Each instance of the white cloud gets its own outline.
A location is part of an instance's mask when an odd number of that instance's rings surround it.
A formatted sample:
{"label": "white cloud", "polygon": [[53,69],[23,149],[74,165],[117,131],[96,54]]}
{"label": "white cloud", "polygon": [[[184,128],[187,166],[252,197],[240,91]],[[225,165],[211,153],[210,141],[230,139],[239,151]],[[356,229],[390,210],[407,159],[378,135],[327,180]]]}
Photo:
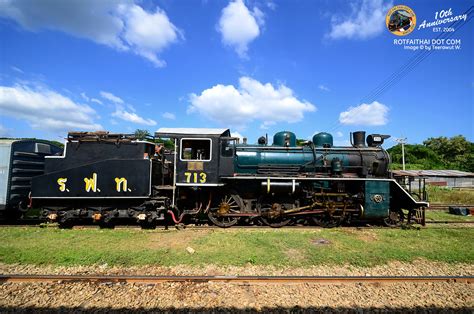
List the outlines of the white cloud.
{"label": "white cloud", "polygon": [[151,61],[156,66],[161,67],[167,65],[164,61],[159,59],[157,56],[162,50],[182,37],[182,32],[172,24],[164,11],[157,7],[155,13],[149,13],[145,11],[138,5],[120,5],[120,11],[125,16],[126,22],[126,26],[124,32],[123,37],[135,53]]}
{"label": "white cloud", "polygon": [[272,10],[276,10],[277,6],[273,1],[267,1],[266,4],[268,8]]}
{"label": "white cloud", "polygon": [[94,98],[91,98],[90,101],[98,104],[103,105],[103,102],[98,99]]}
{"label": "white cloud", "polygon": [[232,131],[231,134],[232,138],[233,137],[243,138],[244,136],[240,134],[240,133],[236,131]]}
{"label": "white cloud", "polygon": [[338,131],[335,133],[336,137],[341,138],[339,137],[343,137],[343,133],[340,131]]}
{"label": "white cloud", "polygon": [[318,87],[319,89],[323,91],[327,91],[327,92],[331,90],[326,86],[322,84],[321,83]]}
{"label": "white cloud", "polygon": [[90,98],[85,94],[87,93],[83,92],[79,95],[86,101],[89,102],[90,100]]}
{"label": "white cloud", "polygon": [[365,103],[355,107],[351,107],[346,111],[340,113],[339,118],[340,123],[347,125],[359,125],[378,126],[387,124],[388,120],[388,114],[389,108],[383,104],[375,101],[370,104],[365,104]]}
{"label": "white cloud", "polygon": [[135,112],[137,111],[134,106],[130,104],[126,104],[126,106],[130,111]]}
{"label": "white cloud", "polygon": [[147,119],[140,116],[133,112],[129,112],[119,106],[118,106],[116,110],[112,115],[112,116],[123,120],[126,121],[138,124],[153,126],[157,124],[156,121],[155,121],[151,119]]}
{"label": "white cloud", "polygon": [[335,140],[333,144],[335,145],[333,146],[342,146],[344,147],[351,146],[350,141],[348,140]]}
{"label": "white cloud", "polygon": [[24,74],[24,71],[17,67],[13,66],[9,67],[14,71],[21,74]]}
{"label": "white cloud", "polygon": [[260,27],[264,25],[264,15],[256,6],[251,13],[242,0],[236,0],[231,2],[223,9],[217,28],[222,36],[222,40],[224,44],[233,47],[241,58],[247,58],[248,45],[259,36],[261,31]]}
{"label": "white cloud", "polygon": [[223,85],[219,84],[203,91],[200,95],[190,94],[190,100],[191,104],[188,108],[187,112],[192,113],[196,112],[223,125],[232,125],[238,128],[242,128],[251,121],[258,120],[267,126],[277,122],[283,121],[291,123],[301,121],[304,117],[304,112],[312,112],[317,109],[314,105],[306,101],[297,99],[290,88],[282,84],[276,87],[269,83],[263,84],[256,80],[248,77],[241,77],[239,80],[239,87],[237,88],[232,85]]}
{"label": "white cloud", "polygon": [[0,137],[9,137],[10,135],[10,133],[8,129],[2,125],[0,123]]}
{"label": "white cloud", "polygon": [[[109,92],[101,91],[100,93],[101,97],[114,103],[116,110],[112,114],[112,116],[126,121],[138,124],[147,125],[153,126],[157,124],[154,120],[141,117],[136,112],[136,110],[133,105],[125,103],[123,99]],[[128,108],[129,111],[126,110],[125,107]]]}
{"label": "white cloud", "polygon": [[271,126],[275,125],[277,123],[274,121],[265,121],[260,125],[260,129],[264,130],[268,130]]}
{"label": "white cloud", "polygon": [[37,86],[33,88],[24,83],[12,87],[4,86],[0,86],[0,114],[14,118],[26,120],[33,128],[50,131],[61,131],[84,130],[92,131],[103,129],[101,125],[94,122],[94,117],[96,117],[96,112],[87,105],[76,103],[67,97],[46,88]]}
{"label": "white cloud", "polygon": [[31,31],[37,31],[45,29],[64,32],[77,37],[88,39],[100,44],[106,45],[121,51],[130,51],[147,59],[158,67],[164,66],[165,62],[158,57],[159,53],[182,37],[181,32],[171,22],[164,11],[157,6],[153,12],[148,12],[131,0],[57,0],[41,1],[19,0],[12,1],[4,0],[1,4],[0,17],[12,19],[25,29]]}
{"label": "white cloud", "polygon": [[243,135],[236,131],[232,131],[231,134],[232,137],[236,137],[239,138],[239,142],[242,143],[243,143],[243,138],[245,138],[247,137]]}
{"label": "white cloud", "polygon": [[377,36],[385,30],[385,17],[387,12],[393,5],[391,1],[385,4],[383,0],[363,0],[352,6],[353,10],[350,16],[340,17],[342,16],[333,16],[331,20],[331,29],[327,36],[332,39],[339,39],[343,38],[356,39],[367,39]]}
{"label": "white cloud", "polygon": [[175,120],[176,118],[175,114],[167,112],[166,112],[162,114],[162,117],[166,119]]}
{"label": "white cloud", "polygon": [[109,92],[103,91],[100,92],[101,97],[108,100],[114,102],[112,103],[120,104],[124,104],[124,102],[120,97],[116,96],[113,94]]}

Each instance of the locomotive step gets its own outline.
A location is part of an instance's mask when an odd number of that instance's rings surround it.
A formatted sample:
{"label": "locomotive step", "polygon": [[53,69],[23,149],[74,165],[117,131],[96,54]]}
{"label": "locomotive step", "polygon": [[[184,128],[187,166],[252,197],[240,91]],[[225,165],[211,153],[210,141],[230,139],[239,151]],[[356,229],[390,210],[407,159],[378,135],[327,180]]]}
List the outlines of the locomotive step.
{"label": "locomotive step", "polygon": [[169,185],[158,185],[160,186],[155,186],[156,189],[163,190],[173,190],[174,188],[173,186]]}

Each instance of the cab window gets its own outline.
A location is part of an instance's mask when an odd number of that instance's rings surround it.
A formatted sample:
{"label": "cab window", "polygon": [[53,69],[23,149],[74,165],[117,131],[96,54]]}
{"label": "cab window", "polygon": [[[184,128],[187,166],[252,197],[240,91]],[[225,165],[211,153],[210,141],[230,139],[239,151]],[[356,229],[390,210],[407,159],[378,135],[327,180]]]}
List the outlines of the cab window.
{"label": "cab window", "polygon": [[192,161],[196,160],[209,161],[211,160],[211,139],[181,139],[181,152],[180,159],[186,161]]}
{"label": "cab window", "polygon": [[235,145],[233,140],[222,140],[221,143],[221,156],[224,157],[233,157],[234,155],[234,145]]}

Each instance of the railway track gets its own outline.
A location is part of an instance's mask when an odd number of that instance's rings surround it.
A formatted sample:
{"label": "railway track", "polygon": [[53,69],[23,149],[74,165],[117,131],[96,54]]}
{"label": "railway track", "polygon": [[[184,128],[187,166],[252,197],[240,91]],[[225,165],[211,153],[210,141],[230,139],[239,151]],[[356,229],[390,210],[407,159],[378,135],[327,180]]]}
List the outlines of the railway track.
{"label": "railway track", "polygon": [[474,222],[474,221],[426,221],[426,224],[473,224]]}
{"label": "railway track", "polygon": [[[167,228],[172,229],[207,230],[209,229],[227,230],[220,227],[211,225],[202,225],[194,226],[196,225],[176,226],[172,225]],[[433,225],[464,225],[468,226],[474,223],[474,221],[446,221],[426,221],[426,224]],[[394,229],[383,225],[355,225],[351,226],[340,226],[336,228],[376,229]],[[60,228],[57,226],[51,226],[43,227],[43,226],[27,224],[5,225],[0,224],[0,228],[23,228],[27,227],[32,228]],[[324,229],[323,227],[317,226],[310,226],[299,225],[295,226],[286,226],[280,229],[288,230],[290,229],[309,230]],[[243,225],[241,226],[234,226],[230,229],[234,230],[237,229],[256,229],[254,230],[263,229],[278,229],[280,228],[273,228],[269,226],[247,226]],[[110,229],[125,230],[142,230],[141,226],[131,225],[116,225]],[[75,230],[80,230],[101,229],[101,227],[96,225],[76,225],[71,228]],[[156,230],[164,229],[164,226],[156,226]]]}
{"label": "railway track", "polygon": [[472,205],[460,204],[462,205],[456,204],[451,204],[433,203],[435,204],[430,204],[430,206],[425,210],[446,210],[446,212],[449,208],[450,207],[461,207],[474,208],[474,205],[470,204]]}
{"label": "railway track", "polygon": [[[39,226],[43,227],[45,222],[46,221],[36,218],[29,218],[27,219],[19,220],[15,222],[8,223],[0,222],[0,227],[14,227]],[[442,210],[447,211],[451,207],[466,207],[470,209],[474,209],[474,205],[466,205],[444,204],[430,204],[430,207],[426,208],[426,210],[440,211]],[[427,220],[426,223],[429,224],[470,224],[474,223],[474,222],[470,221],[431,221]],[[136,225],[128,225],[125,224],[121,225],[116,225],[115,228],[120,229],[140,229],[140,226]],[[81,229],[98,228],[98,225],[79,225],[73,227],[76,229]],[[193,228],[205,229],[212,228],[219,228],[215,226],[199,225],[201,226],[185,226],[188,228],[192,227]],[[233,226],[233,228],[272,228],[267,226]],[[287,226],[284,228],[307,228],[311,229],[316,228],[320,228],[317,226]],[[365,228],[376,228],[382,226],[372,225],[369,226],[365,225],[355,225],[350,227]],[[157,228],[163,227],[165,226],[158,225]]]}
{"label": "railway track", "polygon": [[[41,226],[44,222],[42,219],[31,219],[21,220],[14,224],[0,224],[0,228],[3,227],[14,227]],[[437,203],[439,204],[431,204],[429,208],[425,208],[428,210],[434,210],[439,211],[443,210],[447,211],[451,207],[461,207],[474,208],[474,205],[467,205],[445,204]],[[434,221],[426,220],[426,224],[463,224],[468,225],[474,223],[474,221]],[[212,229],[216,228],[220,229],[219,227],[207,225],[200,225],[196,226],[192,225],[189,225],[184,228],[195,229]],[[118,229],[141,229],[141,227],[137,225],[116,225],[115,228]],[[75,229],[89,229],[100,228],[96,225],[78,225],[73,227]],[[302,228],[307,229],[318,229],[321,227],[315,226],[300,226],[286,226],[285,229],[297,228],[300,229]],[[349,227],[362,228],[382,228],[385,226],[371,225],[355,225]],[[272,228],[267,226],[233,226],[233,229],[238,228]],[[160,225],[156,228],[161,228],[165,226]],[[169,226],[170,229],[175,226]]]}
{"label": "railway track", "polygon": [[437,282],[460,283],[466,283],[470,284],[474,282],[474,276],[136,276],[114,275],[34,275],[4,274],[0,276],[0,283],[91,283],[100,284],[107,283],[111,284],[116,283],[141,284],[156,284],[170,282],[203,283],[213,282],[236,283],[306,283],[329,284],[368,283],[376,284],[391,283],[405,283],[409,282],[420,283],[433,283]]}

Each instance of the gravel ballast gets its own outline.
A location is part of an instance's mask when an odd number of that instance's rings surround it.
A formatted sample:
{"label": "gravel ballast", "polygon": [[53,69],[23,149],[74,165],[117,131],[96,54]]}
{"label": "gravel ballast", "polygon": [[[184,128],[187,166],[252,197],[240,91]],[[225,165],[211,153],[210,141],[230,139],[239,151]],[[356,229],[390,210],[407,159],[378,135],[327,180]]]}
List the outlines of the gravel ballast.
{"label": "gravel ballast", "polygon": [[[343,311],[358,309],[377,309],[381,311],[403,311],[407,309],[428,310],[465,311],[470,312],[474,307],[472,284],[460,283],[422,283],[346,284],[284,283],[265,284],[253,283],[249,284],[213,282],[203,283],[163,283],[154,285],[134,284],[57,283],[7,283],[0,285],[0,310],[5,311],[25,310],[30,311],[58,309],[79,310],[159,309],[206,310],[263,310],[276,309],[280,310],[303,309],[339,309]],[[222,267],[211,265],[202,267],[180,266],[167,267],[153,266],[122,267],[105,265],[68,267],[58,266],[8,265],[0,263],[0,274],[86,274],[159,275],[264,275],[379,276],[383,275],[396,276],[433,276],[437,275],[452,276],[473,276],[474,266],[469,264],[448,264],[418,260],[411,263],[394,262],[370,268],[347,266],[317,266],[306,268],[279,268],[274,266]]]}
{"label": "gravel ballast", "polygon": [[59,274],[63,275],[84,274],[114,275],[201,275],[216,276],[220,275],[237,276],[254,276],[258,275],[277,276],[388,276],[474,276],[474,264],[457,263],[453,264],[423,260],[416,260],[412,262],[404,262],[394,261],[387,264],[373,267],[359,267],[351,265],[331,266],[322,265],[302,268],[294,267],[264,266],[257,265],[237,266],[219,266],[215,265],[195,266],[186,265],[174,266],[132,266],[128,267],[110,266],[106,264],[93,266],[42,266],[15,264],[0,264],[0,273],[5,274],[48,274],[52,275]]}
{"label": "gravel ballast", "polygon": [[289,309],[297,306],[303,308],[325,307],[338,308],[366,308],[397,309],[403,307],[467,309],[474,307],[471,284],[430,283],[382,284],[384,285],[364,284],[324,285],[312,284],[240,284],[218,283],[166,283],[154,285],[116,284],[111,285],[103,284],[78,283],[36,284],[16,283],[0,285],[0,298],[3,307],[10,308],[98,308],[119,309],[123,308],[138,309],[167,309],[171,308],[188,309],[219,309],[228,308],[261,310],[267,308]]}

